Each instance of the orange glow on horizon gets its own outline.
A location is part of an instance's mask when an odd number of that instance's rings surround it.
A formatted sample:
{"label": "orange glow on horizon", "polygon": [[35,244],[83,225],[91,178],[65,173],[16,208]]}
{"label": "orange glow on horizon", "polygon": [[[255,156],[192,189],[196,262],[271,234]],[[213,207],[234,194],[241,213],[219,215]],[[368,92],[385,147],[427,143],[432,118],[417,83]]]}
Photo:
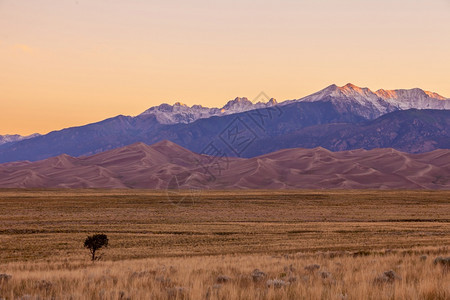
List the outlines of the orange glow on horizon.
{"label": "orange glow on horizon", "polygon": [[0,6],[0,134],[17,134],[45,133],[67,127],[83,125],[120,114],[136,115],[155,105],[179,102],[187,104],[220,107],[237,96],[253,99],[262,91],[279,102],[289,99],[298,99],[334,83],[341,86],[349,82],[361,87],[369,87],[373,92],[378,89],[419,88],[450,97],[450,87],[448,79],[450,44],[450,7],[446,1],[386,1],[327,0],[321,1],[261,0],[256,6],[253,1],[194,0],[189,2],[153,1],[60,0],[56,2],[48,0],[26,1],[2,0]]}

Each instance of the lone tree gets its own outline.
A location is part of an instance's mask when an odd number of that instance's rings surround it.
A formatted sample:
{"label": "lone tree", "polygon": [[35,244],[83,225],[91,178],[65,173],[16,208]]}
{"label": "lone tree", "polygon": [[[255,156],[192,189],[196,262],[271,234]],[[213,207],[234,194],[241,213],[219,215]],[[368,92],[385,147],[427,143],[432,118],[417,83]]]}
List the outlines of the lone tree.
{"label": "lone tree", "polygon": [[96,257],[96,251],[102,248],[103,247],[107,247],[108,245],[108,239],[106,235],[104,234],[94,234],[96,235],[88,236],[86,239],[84,243],[84,247],[89,249],[91,254],[91,257],[92,261],[99,260],[100,258],[101,257]]}

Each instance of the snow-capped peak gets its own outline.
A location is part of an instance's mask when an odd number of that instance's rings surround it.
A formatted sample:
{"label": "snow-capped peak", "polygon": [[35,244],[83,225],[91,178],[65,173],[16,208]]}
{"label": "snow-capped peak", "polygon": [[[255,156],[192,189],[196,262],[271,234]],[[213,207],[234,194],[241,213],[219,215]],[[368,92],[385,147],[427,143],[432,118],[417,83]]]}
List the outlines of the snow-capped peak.
{"label": "snow-capped peak", "polygon": [[368,88],[362,88],[350,83],[340,87],[334,84],[320,91],[305,97],[298,100],[284,102],[291,103],[295,101],[304,102],[330,101],[339,107],[344,108],[364,117],[370,119],[380,116],[383,114],[397,110],[401,110],[414,108],[419,109],[450,109],[450,100],[443,97],[436,93],[432,92],[424,91],[418,88],[410,89],[386,90],[381,89],[374,92]]}
{"label": "snow-capped peak", "polygon": [[8,143],[16,142],[27,139],[33,138],[41,135],[37,133],[32,134],[27,136],[22,136],[17,134],[9,135],[0,135],[0,145]]}
{"label": "snow-capped peak", "polygon": [[330,94],[331,96],[348,97],[352,97],[356,99],[360,102],[365,102],[366,100],[373,101],[377,96],[370,89],[366,88],[361,88],[350,83],[349,83],[344,86],[340,87],[336,87],[336,89]]}
{"label": "snow-capped peak", "polygon": [[297,101],[315,101],[327,96],[334,96],[359,97],[370,98],[375,96],[384,99],[396,99],[403,100],[413,98],[428,98],[440,100],[448,100],[448,99],[436,93],[422,90],[418,88],[408,89],[404,89],[388,90],[380,89],[375,92],[366,87],[362,88],[350,83],[349,83],[341,87],[336,86],[338,85],[333,84],[320,91],[300,99]]}
{"label": "snow-capped peak", "polygon": [[440,100],[447,100],[447,99],[440,95],[436,93],[422,90],[423,89],[416,88],[412,88],[414,89],[404,89],[388,90],[380,89],[375,92],[377,95],[384,99],[403,99],[420,98],[427,99],[425,98],[430,98]]}
{"label": "snow-capped peak", "polygon": [[378,97],[370,89],[366,88],[361,88],[355,85],[349,83],[341,87],[336,86],[338,85],[333,84],[329,86],[324,89],[295,101],[315,102],[329,96],[334,97],[351,97],[356,98],[360,100],[367,100],[367,98],[373,98]]}
{"label": "snow-capped peak", "polygon": [[374,92],[366,87],[362,88],[350,83],[340,87],[333,84],[315,93],[297,100],[290,100],[279,103],[273,98],[266,102],[261,102],[255,103],[244,97],[238,97],[229,101],[221,108],[211,108],[198,105],[189,106],[178,101],[172,105],[165,103],[158,106],[151,107],[140,115],[154,115],[160,124],[190,123],[199,119],[238,113],[256,109],[278,105],[286,105],[295,102],[312,102],[323,101],[332,102],[336,108],[345,111],[350,111],[367,119],[372,119],[393,111],[409,109],[413,108],[418,109],[450,109],[450,100],[436,93],[422,90],[418,88],[410,89],[385,90],[381,89]]}
{"label": "snow-capped peak", "polygon": [[429,97],[440,100],[450,100],[434,92],[426,91],[424,91]]}
{"label": "snow-capped peak", "polygon": [[193,122],[199,119],[225,115],[236,113],[277,105],[277,101],[272,98],[266,103],[261,102],[253,103],[245,97],[236,97],[235,99],[229,101],[221,108],[210,108],[199,105],[194,105],[190,107],[180,102],[177,102],[171,105],[164,103],[158,106],[151,107],[140,115],[155,115],[159,123],[164,124],[189,123]]}
{"label": "snow-capped peak", "polygon": [[379,97],[400,109],[408,109],[412,108],[423,109],[450,109],[450,100],[445,98],[438,94],[433,92],[425,91],[421,89],[417,88],[409,89],[386,90],[380,89],[375,92]]}
{"label": "snow-capped peak", "polygon": [[270,106],[273,106],[278,104],[277,100],[274,98],[270,98],[270,100],[266,103]]}
{"label": "snow-capped peak", "polygon": [[227,111],[231,110],[240,111],[246,110],[248,108],[253,106],[253,103],[245,97],[241,98],[239,97],[237,97],[233,100],[231,100],[221,108]]}

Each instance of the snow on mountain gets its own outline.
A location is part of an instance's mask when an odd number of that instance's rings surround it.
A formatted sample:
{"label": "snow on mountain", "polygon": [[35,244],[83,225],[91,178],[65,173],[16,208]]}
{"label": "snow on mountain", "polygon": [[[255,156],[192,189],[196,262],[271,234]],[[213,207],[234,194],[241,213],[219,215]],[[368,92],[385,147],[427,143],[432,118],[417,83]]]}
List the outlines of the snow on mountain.
{"label": "snow on mountain", "polygon": [[35,133],[28,136],[22,136],[17,134],[13,135],[0,135],[0,145],[8,143],[17,142],[23,140],[28,139],[39,136],[40,134]]}
{"label": "snow on mountain", "polygon": [[231,100],[221,108],[210,108],[199,105],[194,105],[190,107],[177,101],[173,106],[165,103],[158,106],[152,107],[139,115],[155,115],[159,123],[164,124],[191,123],[199,119],[208,118],[214,116],[221,116],[272,106],[277,104],[276,100],[272,98],[266,103],[261,102],[253,103],[245,97],[241,98],[238,97],[233,100]]}
{"label": "snow on mountain", "polygon": [[361,88],[349,83],[344,86],[340,87],[334,84],[320,91],[297,100],[291,100],[283,102],[282,105],[294,102],[305,102],[330,101],[338,107],[350,111],[354,112],[368,119],[372,119],[380,116],[384,114],[398,110],[414,109],[450,109],[450,100],[443,97],[436,93],[432,92],[424,91],[418,88],[410,89],[385,90],[381,89],[374,92],[367,88]]}
{"label": "snow on mountain", "polygon": [[174,124],[181,123],[188,124],[200,119],[208,118],[214,116],[222,116],[277,105],[285,105],[295,102],[305,102],[330,101],[342,112],[351,112],[368,119],[374,119],[384,114],[399,110],[404,110],[413,108],[418,109],[450,109],[450,100],[436,93],[422,90],[418,88],[410,89],[385,90],[381,89],[374,92],[368,88],[362,88],[349,83],[344,86],[340,87],[334,84],[329,86],[324,89],[305,97],[295,100],[289,100],[279,103],[273,98],[266,103],[259,102],[254,104],[246,98],[236,98],[230,101],[221,108],[211,108],[198,105],[188,106],[179,102],[171,105],[165,103],[158,106],[151,107],[140,115],[155,115],[160,124]]}
{"label": "snow on mountain", "polygon": [[422,90],[418,88],[412,89],[385,90],[381,89],[375,92],[379,97],[397,107],[403,110],[412,108],[423,109],[450,109],[450,99],[447,99],[436,93]]}

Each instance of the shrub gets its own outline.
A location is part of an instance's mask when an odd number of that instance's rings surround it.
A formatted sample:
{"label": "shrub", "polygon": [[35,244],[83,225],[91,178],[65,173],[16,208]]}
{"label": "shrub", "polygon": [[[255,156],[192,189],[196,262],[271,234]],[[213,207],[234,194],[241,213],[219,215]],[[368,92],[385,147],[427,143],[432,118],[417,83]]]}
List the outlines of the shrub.
{"label": "shrub", "polygon": [[106,235],[104,234],[95,234],[97,235],[89,236],[87,237],[84,243],[84,247],[89,249],[91,254],[91,260],[93,261],[98,260],[102,257],[97,257],[96,255],[96,251],[104,247],[107,247],[109,241]]}
{"label": "shrub", "polygon": [[305,266],[304,270],[305,269],[307,271],[312,272],[316,270],[320,269],[320,265],[316,264],[310,264],[312,265]]}
{"label": "shrub", "polygon": [[285,280],[278,279],[274,279],[272,280],[268,280],[266,283],[267,287],[281,288],[282,287],[289,285],[289,282],[283,281]]}
{"label": "shrub", "polygon": [[392,270],[390,270],[385,272],[376,278],[375,277],[374,283],[378,284],[389,283],[394,283],[396,279],[397,280],[401,280],[401,278]]}
{"label": "shrub", "polygon": [[253,279],[253,281],[258,282],[265,278],[266,276],[266,274],[258,269],[255,269],[251,274],[251,275]]}

